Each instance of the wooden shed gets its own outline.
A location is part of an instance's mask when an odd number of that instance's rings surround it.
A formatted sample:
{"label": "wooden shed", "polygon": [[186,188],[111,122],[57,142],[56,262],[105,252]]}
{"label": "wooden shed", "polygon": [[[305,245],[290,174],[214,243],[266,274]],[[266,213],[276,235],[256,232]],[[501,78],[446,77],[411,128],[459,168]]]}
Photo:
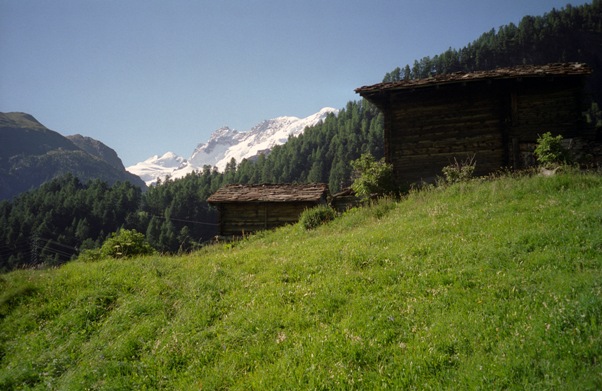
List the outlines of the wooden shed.
{"label": "wooden shed", "polygon": [[361,205],[361,200],[355,193],[351,188],[347,188],[333,195],[330,200],[330,206],[334,209],[339,212],[344,212],[350,209]]}
{"label": "wooden shed", "polygon": [[374,104],[383,112],[385,120],[385,160],[393,165],[395,175],[400,185],[433,181],[441,172],[442,168],[457,160],[462,161],[474,156],[476,163],[475,175],[482,175],[496,171],[503,167],[521,168],[533,164],[533,152],[538,136],[548,131],[569,139],[595,137],[594,132],[585,129],[582,113],[585,109],[584,79],[592,72],[585,64],[567,63],[538,66],[521,66],[469,73],[458,73],[446,74],[418,80],[405,80],[361,87],[354,91]]}
{"label": "wooden shed", "polygon": [[260,185],[226,185],[209,197],[207,201],[219,210],[220,235],[238,235],[281,226],[287,224],[296,223],[304,210],[318,205],[327,203],[328,188],[327,184],[264,184]]}

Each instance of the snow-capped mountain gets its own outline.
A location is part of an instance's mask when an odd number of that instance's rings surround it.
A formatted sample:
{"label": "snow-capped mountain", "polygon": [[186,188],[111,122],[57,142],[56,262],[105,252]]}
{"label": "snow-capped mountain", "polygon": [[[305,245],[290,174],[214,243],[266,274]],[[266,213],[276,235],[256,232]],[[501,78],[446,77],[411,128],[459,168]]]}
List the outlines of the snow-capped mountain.
{"label": "snow-capped mountain", "polygon": [[189,166],[186,159],[171,152],[167,152],[161,156],[155,155],[147,159],[132,166],[127,167],[126,170],[139,176],[147,185],[154,184],[158,178],[163,178],[175,171],[184,170]]}
{"label": "snow-capped mountain", "polygon": [[246,133],[235,130],[228,127],[223,127],[212,133],[209,140],[205,143],[197,145],[190,158],[190,163],[195,166],[200,167],[206,165],[217,166],[218,170],[224,168],[226,164],[221,165],[220,163],[228,152],[228,150],[243,141]]}
{"label": "snow-capped mountain", "polygon": [[183,177],[190,172],[201,170],[203,166],[209,165],[223,171],[227,164],[233,158],[238,162],[269,152],[274,146],[285,144],[289,137],[295,137],[303,133],[305,128],[314,125],[323,120],[331,113],[338,114],[338,110],[326,107],[314,114],[302,119],[290,116],[283,116],[261,122],[248,131],[242,132],[226,127],[214,131],[207,142],[199,144],[194,150],[190,158],[186,159],[171,152],[168,152],[161,156],[155,155],[126,169],[139,176],[149,185],[156,183],[157,179],[169,176],[174,179]]}

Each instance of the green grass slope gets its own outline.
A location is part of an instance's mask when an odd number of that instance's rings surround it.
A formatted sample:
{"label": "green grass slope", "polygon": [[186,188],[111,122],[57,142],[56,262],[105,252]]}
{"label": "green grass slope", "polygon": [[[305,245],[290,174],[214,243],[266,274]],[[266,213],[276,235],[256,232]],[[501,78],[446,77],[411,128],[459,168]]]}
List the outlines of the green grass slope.
{"label": "green grass slope", "polygon": [[370,389],[556,389],[602,389],[602,176],[576,173],[548,177],[504,178],[487,182],[471,182],[412,194],[398,202],[386,201],[369,208],[353,210],[325,226],[308,232],[296,225],[258,235],[237,243],[216,245],[188,257],[149,257],[125,261],[73,262],[55,270],[19,271],[0,276],[0,389],[123,390],[127,389],[230,390],[303,389],[331,390]]}

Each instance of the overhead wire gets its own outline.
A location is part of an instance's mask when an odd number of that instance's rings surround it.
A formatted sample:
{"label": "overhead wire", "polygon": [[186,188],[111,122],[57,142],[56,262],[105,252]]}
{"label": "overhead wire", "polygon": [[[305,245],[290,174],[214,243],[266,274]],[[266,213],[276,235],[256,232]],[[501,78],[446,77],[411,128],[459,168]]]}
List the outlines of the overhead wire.
{"label": "overhead wire", "polygon": [[188,220],[169,217],[170,218],[163,216],[159,215],[149,214],[149,216],[154,217],[155,217],[166,220],[176,221],[189,223],[203,225],[215,226],[219,226],[221,224],[215,223],[204,222],[198,221]]}

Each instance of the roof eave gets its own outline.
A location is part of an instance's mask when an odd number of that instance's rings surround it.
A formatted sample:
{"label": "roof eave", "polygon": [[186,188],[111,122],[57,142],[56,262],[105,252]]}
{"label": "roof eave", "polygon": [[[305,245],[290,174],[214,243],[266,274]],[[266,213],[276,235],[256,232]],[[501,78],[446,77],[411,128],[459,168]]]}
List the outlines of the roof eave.
{"label": "roof eave", "polygon": [[456,84],[460,84],[465,85],[469,83],[487,82],[491,82],[499,80],[511,80],[524,79],[568,77],[586,77],[592,73],[592,69],[584,63],[576,63],[572,64],[549,64],[545,66],[534,66],[531,72],[520,71],[523,67],[507,68],[502,68],[490,71],[480,71],[469,73],[443,74],[439,78],[454,76],[457,78],[438,80],[437,76],[423,79],[383,83],[379,83],[369,86],[363,86],[353,90],[366,99],[374,98],[378,99],[377,95],[384,94],[395,91],[413,91],[419,89],[427,89]]}

